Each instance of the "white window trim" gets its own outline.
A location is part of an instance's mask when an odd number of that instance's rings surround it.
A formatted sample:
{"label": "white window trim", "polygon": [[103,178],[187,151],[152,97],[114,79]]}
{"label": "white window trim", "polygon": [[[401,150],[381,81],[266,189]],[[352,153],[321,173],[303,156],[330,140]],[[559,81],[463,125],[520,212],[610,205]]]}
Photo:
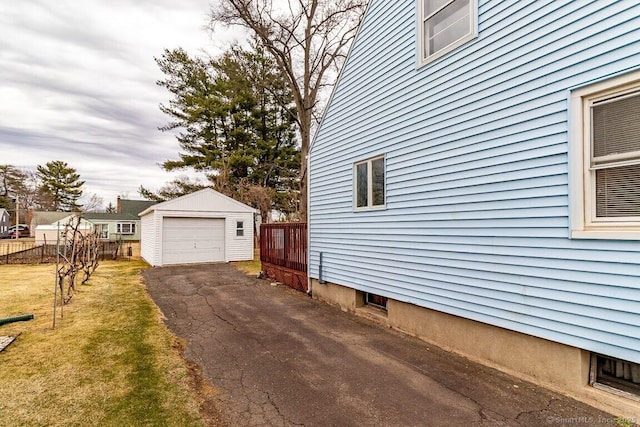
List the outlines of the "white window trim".
{"label": "white window trim", "polygon": [[[102,240],[106,240],[109,239],[109,225],[106,223],[99,223],[94,226],[94,228],[95,228],[99,238]],[[103,238],[103,232],[105,232],[105,227],[106,229],[106,234]]]}
{"label": "white window trim", "polygon": [[[136,226],[134,222],[118,222],[116,225],[116,230],[117,234],[130,235],[134,235],[136,231],[136,229],[135,231]],[[129,232],[123,232],[122,230],[122,226],[126,224],[130,225],[129,226]]]}
{"label": "white window trim", "polygon": [[[245,230],[244,223],[247,221],[241,220],[236,220],[235,237],[235,238],[240,239],[246,238],[247,236],[245,232],[246,228]],[[243,234],[242,235],[238,235],[238,231],[241,230],[242,230]],[[238,226],[241,222],[242,223],[242,227],[238,227]]]}
{"label": "white window trim", "polygon": [[589,101],[609,97],[614,93],[622,92],[633,88],[640,89],[640,71],[635,71],[572,90],[569,96],[569,151],[570,189],[569,193],[570,223],[570,238],[580,239],[640,240],[640,221],[626,221],[618,219],[614,219],[607,221],[595,219],[594,191],[595,171],[591,169],[591,141],[590,128],[584,119],[589,112]]}
{"label": "white window trim", "polygon": [[416,0],[417,4],[416,25],[417,29],[416,33],[417,41],[417,63],[416,68],[419,68],[432,62],[458,48],[473,39],[477,38],[478,34],[478,7],[477,0],[471,0],[469,1],[471,25],[471,32],[439,51],[425,58],[423,57],[424,51],[424,30],[423,25],[424,21],[423,12],[423,0]]}
{"label": "white window trim", "polygon": [[[361,160],[353,163],[353,183],[352,187],[353,195],[353,210],[358,212],[363,211],[369,211],[382,210],[386,209],[386,199],[387,195],[386,182],[387,178],[386,161],[385,155],[383,154]],[[384,188],[384,202],[380,205],[373,205],[373,186],[372,161],[376,160],[381,159],[383,160],[384,175],[384,180],[383,184]],[[357,205],[357,165],[367,163],[367,186],[368,190],[367,199],[367,206],[359,207]]]}

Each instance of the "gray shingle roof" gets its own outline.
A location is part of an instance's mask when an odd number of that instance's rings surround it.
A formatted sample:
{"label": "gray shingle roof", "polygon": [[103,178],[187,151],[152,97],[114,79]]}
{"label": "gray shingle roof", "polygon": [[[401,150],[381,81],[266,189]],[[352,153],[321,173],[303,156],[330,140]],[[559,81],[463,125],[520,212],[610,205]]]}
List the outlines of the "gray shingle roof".
{"label": "gray shingle roof", "polygon": [[135,215],[136,219],[138,219],[138,214],[146,209],[151,206],[158,202],[146,200],[134,200],[120,199],[121,213],[124,214],[130,214]]}

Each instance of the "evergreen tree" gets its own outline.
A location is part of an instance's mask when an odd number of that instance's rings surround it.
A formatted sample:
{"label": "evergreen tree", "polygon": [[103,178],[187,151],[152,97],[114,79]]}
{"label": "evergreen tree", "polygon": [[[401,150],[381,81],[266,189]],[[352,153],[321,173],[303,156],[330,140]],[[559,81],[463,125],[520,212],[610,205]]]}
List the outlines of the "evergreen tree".
{"label": "evergreen tree", "polygon": [[162,163],[165,170],[188,168],[205,172],[216,190],[259,208],[266,214],[272,207],[288,213],[296,209],[299,183],[300,156],[295,137],[295,110],[290,89],[273,62],[259,45],[255,43],[249,51],[234,46],[219,58],[206,61],[199,58],[191,58],[183,49],[167,50],[157,62],[167,79],[157,82],[175,96],[167,105],[160,105],[161,110],[173,120],[160,130],[167,131],[179,130],[177,137],[182,151],[179,159]]}
{"label": "evergreen tree", "polygon": [[79,211],[82,206],[78,204],[78,200],[82,195],[82,187],[85,181],[80,181],[80,176],[74,168],[68,166],[67,162],[59,161],[46,162],[45,166],[37,165],[37,174],[40,181],[39,191],[40,193],[40,204],[46,209],[58,211]]}

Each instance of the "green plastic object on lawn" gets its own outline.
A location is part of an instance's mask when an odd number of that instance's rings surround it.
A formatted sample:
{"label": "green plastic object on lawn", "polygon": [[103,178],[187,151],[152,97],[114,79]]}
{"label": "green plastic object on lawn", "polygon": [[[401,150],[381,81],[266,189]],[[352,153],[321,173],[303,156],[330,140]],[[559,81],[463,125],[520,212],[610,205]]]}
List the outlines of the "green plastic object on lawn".
{"label": "green plastic object on lawn", "polygon": [[34,314],[24,314],[26,315],[21,315],[10,317],[4,318],[0,318],[0,325],[4,325],[4,324],[16,322],[21,321],[26,321],[34,319]]}

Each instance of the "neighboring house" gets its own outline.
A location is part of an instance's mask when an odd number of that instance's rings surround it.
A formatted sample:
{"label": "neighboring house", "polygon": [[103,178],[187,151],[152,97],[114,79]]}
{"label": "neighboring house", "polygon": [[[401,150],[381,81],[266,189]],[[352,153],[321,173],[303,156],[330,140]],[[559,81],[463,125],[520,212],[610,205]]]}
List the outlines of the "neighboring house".
{"label": "neighboring house", "polygon": [[61,212],[39,211],[30,211],[28,216],[32,219],[29,221],[29,225],[31,237],[36,237],[36,230],[38,226],[44,225],[49,226],[56,227],[59,222],[62,227],[66,223],[61,221],[70,216],[70,212]]}
{"label": "neighboring house", "polygon": [[128,241],[140,241],[140,219],[138,214],[158,202],[143,200],[129,200],[118,197],[117,202],[116,213],[85,213],[84,217],[95,225],[95,229],[99,234],[101,239],[113,241],[117,240]]}
{"label": "neighboring house", "polygon": [[10,216],[7,210],[3,208],[0,208],[0,236],[4,235],[7,232],[10,225]]}
{"label": "neighboring house", "polygon": [[[64,232],[67,225],[72,225],[77,228],[77,231],[83,235],[91,233],[94,229],[94,225],[83,217],[78,224],[77,217],[78,213],[65,212],[65,217],[58,219],[54,224],[44,224],[38,225],[32,233],[35,237],[35,244],[55,244],[58,242],[58,238],[64,239]],[[70,235],[66,237],[70,238]]]}
{"label": "neighboring house", "polygon": [[[90,212],[82,213],[83,218],[93,224],[95,231],[99,233],[101,240],[116,241],[140,241],[140,220],[138,213],[158,202],[143,200],[129,200],[118,197],[117,202],[117,213],[96,213]],[[36,236],[35,232],[38,226],[51,226],[48,228],[42,227],[41,230],[51,230],[55,229],[58,222],[62,225],[66,224],[70,217],[75,214],[68,212],[46,212],[36,211],[32,213],[32,219],[30,223],[30,228],[32,236]]]}
{"label": "neighboring house", "polygon": [[141,220],[141,256],[153,266],[210,262],[227,262],[253,259],[253,228],[255,209],[241,203],[211,189],[206,188],[187,195],[151,206],[140,214]]}
{"label": "neighboring house", "polygon": [[118,241],[140,241],[140,220],[137,215],[113,213],[93,213],[89,212],[84,214],[84,217],[94,225],[94,230],[98,233],[101,240]]}
{"label": "neighboring house", "polygon": [[389,325],[459,353],[555,389],[617,414],[640,415],[640,108],[640,2],[634,1],[371,0],[310,150],[309,269],[314,297],[338,303],[347,310],[373,310],[362,305],[379,306]]}

